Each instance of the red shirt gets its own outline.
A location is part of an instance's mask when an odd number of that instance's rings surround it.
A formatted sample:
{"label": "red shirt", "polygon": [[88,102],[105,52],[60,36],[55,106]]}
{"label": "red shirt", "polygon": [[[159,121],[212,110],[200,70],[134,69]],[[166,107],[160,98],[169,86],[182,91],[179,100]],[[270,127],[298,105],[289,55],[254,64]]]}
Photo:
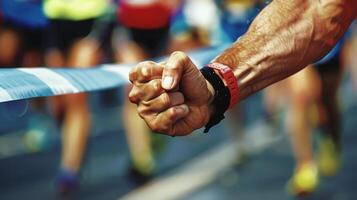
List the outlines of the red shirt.
{"label": "red shirt", "polygon": [[161,0],[120,0],[118,8],[118,19],[124,26],[132,28],[147,29],[152,29],[161,28],[169,25],[172,12],[173,9],[168,6]]}

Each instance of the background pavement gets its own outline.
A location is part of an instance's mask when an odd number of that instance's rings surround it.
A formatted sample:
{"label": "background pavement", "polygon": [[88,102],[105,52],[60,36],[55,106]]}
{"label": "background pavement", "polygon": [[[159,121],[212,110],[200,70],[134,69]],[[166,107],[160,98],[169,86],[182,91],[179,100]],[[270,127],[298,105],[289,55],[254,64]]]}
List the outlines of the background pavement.
{"label": "background pavement", "polygon": [[[132,178],[129,173],[130,159],[120,118],[121,106],[120,97],[109,95],[110,102],[100,92],[91,95],[93,126],[88,148],[81,176],[80,189],[74,194],[64,199],[116,199],[120,197],[127,199],[136,195],[154,195],[153,191],[160,194],[177,195],[171,198],[194,200],[227,199],[260,200],[293,199],[285,193],[284,187],[293,170],[293,160],[286,135],[282,126],[273,132],[271,128],[265,124],[262,116],[261,94],[255,95],[242,104],[245,109],[242,129],[246,136],[245,144],[246,153],[237,147],[224,123],[214,129],[207,135],[200,132],[185,138],[172,138],[159,135],[155,135],[156,140],[160,140],[161,148],[157,148],[157,167],[154,178],[145,185],[141,185]],[[60,156],[60,145],[58,131],[55,125],[51,130],[48,148],[39,153],[31,153],[26,150],[23,140],[23,135],[27,122],[33,114],[30,110],[21,115],[27,102],[15,105],[14,113],[9,113],[9,107],[4,104],[0,106],[0,200],[21,199],[62,199],[55,193],[53,181],[57,173]],[[341,90],[341,106],[343,113],[343,168],[335,178],[324,178],[318,191],[305,199],[344,200],[354,200],[357,196],[357,147],[357,99],[351,87],[348,78],[343,83]],[[242,163],[236,164],[239,155],[245,155]],[[191,189],[184,189],[183,185],[189,185]],[[154,196],[145,196],[147,200]]]}

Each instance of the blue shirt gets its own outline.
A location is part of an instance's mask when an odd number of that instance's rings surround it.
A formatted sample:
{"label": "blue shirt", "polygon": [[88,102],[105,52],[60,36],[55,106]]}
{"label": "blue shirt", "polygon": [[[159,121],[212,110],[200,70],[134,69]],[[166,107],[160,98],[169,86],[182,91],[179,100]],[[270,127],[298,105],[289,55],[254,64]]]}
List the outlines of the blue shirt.
{"label": "blue shirt", "polygon": [[44,14],[43,12],[42,5],[42,0],[0,0],[0,9],[2,12],[4,21],[9,21],[20,27],[37,28],[41,28],[45,27],[47,23],[47,19]]}

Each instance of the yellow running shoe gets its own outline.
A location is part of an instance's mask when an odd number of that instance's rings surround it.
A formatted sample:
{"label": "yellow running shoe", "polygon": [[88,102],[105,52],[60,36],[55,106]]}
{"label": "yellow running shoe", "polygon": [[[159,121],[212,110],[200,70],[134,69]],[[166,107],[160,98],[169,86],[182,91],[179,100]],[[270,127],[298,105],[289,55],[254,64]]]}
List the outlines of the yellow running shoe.
{"label": "yellow running shoe", "polygon": [[332,176],[336,175],[341,166],[341,153],[337,143],[333,141],[331,137],[323,136],[319,138],[319,148],[318,150],[317,159],[319,171],[323,176]]}
{"label": "yellow running shoe", "polygon": [[143,152],[141,154],[137,154],[132,156],[133,164],[133,168],[140,174],[144,176],[149,176],[153,174],[155,167],[155,161],[151,153]]}
{"label": "yellow running shoe", "polygon": [[304,196],[309,194],[315,191],[319,183],[319,177],[317,168],[315,164],[306,164],[302,166],[302,167],[295,171],[293,175],[288,182],[286,186],[287,192],[292,195],[295,196]]}

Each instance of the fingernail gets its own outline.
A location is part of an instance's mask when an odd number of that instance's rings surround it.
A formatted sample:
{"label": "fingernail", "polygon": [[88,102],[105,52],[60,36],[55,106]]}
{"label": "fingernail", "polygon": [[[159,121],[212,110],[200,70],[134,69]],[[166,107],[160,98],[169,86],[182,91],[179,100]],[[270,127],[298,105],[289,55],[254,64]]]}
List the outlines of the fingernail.
{"label": "fingernail", "polygon": [[165,76],[162,83],[162,87],[165,89],[171,89],[171,88],[173,81],[173,77],[169,76]]}

